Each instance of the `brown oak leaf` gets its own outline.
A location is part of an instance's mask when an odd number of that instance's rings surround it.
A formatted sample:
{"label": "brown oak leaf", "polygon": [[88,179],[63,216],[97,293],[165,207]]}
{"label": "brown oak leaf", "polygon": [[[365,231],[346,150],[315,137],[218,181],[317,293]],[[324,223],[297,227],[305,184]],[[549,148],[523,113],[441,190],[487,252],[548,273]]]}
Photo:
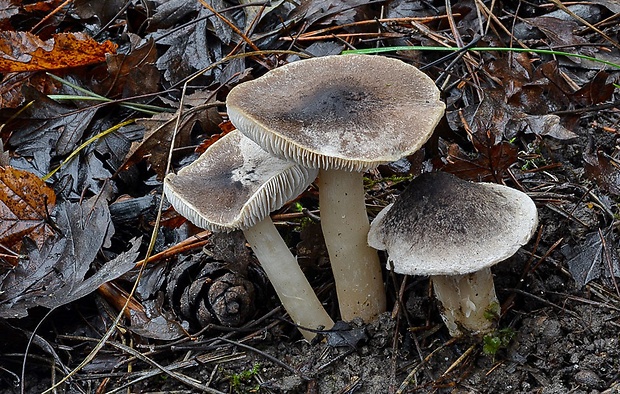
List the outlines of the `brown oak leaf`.
{"label": "brown oak leaf", "polygon": [[46,185],[42,180],[32,173],[10,167],[0,167],[0,243],[5,247],[15,251],[19,250],[23,237],[30,236],[40,247],[46,239],[54,234],[53,230],[48,221],[48,213],[55,204],[56,198],[54,191]]}
{"label": "brown oak leaf", "polygon": [[63,69],[105,62],[106,53],[115,53],[117,46],[110,41],[99,43],[84,33],[66,33],[54,35],[52,39],[44,40],[29,32],[0,31],[0,72],[19,72]]}

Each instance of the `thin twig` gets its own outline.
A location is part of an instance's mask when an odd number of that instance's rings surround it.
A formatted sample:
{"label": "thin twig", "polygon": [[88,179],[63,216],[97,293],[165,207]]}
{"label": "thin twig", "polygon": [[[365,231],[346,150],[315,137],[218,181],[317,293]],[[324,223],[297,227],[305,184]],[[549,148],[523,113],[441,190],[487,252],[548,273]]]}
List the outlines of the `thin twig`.
{"label": "thin twig", "polygon": [[260,350],[246,344],[245,344],[225,338],[218,338],[218,340],[243,348],[259,355],[271,361],[292,373],[300,377],[305,380],[310,380],[310,379],[292,367],[273,356],[270,355]]}
{"label": "thin twig", "polygon": [[70,4],[73,0],[66,0],[49,13],[41,20],[34,26],[30,29],[30,32],[34,32],[36,30],[44,23],[55,15],[66,6]]}
{"label": "thin twig", "polygon": [[195,380],[172,370],[160,364],[132,348],[123,344],[113,341],[108,341],[108,345],[109,345],[127,353],[140,360],[158,369],[183,384],[210,394],[224,394],[223,392],[206,386]]}
{"label": "thin twig", "polygon": [[[391,18],[370,19],[339,25],[333,26],[299,34],[299,35],[295,37],[304,38],[321,34],[336,30],[357,26],[372,25],[379,23],[386,24],[395,24],[406,23],[414,21],[420,23],[428,23],[434,21],[445,19],[447,17],[441,14],[440,16],[424,17],[413,17]],[[281,40],[287,41],[294,40],[291,37],[282,37]],[[460,16],[460,14],[455,14],[456,16]]]}
{"label": "thin twig", "polygon": [[403,394],[411,382],[411,381],[415,380],[415,377],[419,370],[427,363],[428,363],[433,356],[440,351],[456,342],[456,338],[452,338],[446,342],[435,349],[425,357],[423,361],[419,363],[416,367],[411,370],[407,376],[403,381],[400,386],[396,392],[396,394]]}
{"label": "thin twig", "polygon": [[444,377],[458,367],[468,356],[472,354],[479,344],[475,343],[470,346],[458,359],[451,364],[448,368],[440,377]]}
{"label": "thin twig", "polygon": [[[133,297],[137,289],[140,279],[144,272],[146,265],[142,264],[140,267],[133,285],[123,306],[117,315],[110,327],[89,354],[68,374],[59,381],[42,393],[47,394],[56,390],[56,388],[65,382],[78,372],[85,366],[93,360],[106,343],[116,331],[117,327]],[[175,141],[184,109],[184,101],[188,83],[200,75],[195,73],[195,77],[186,81],[183,87],[178,110],[176,117],[177,120],[170,145],[166,169],[166,173],[169,173],[171,165]],[[148,261],[154,249],[157,239],[158,231],[161,221],[165,198],[161,198],[148,247],[146,253],[145,260]]]}
{"label": "thin twig", "polygon": [[616,48],[620,50],[620,44],[609,36],[583,18],[576,14],[565,6],[561,1],[557,0],[551,0],[557,7],[576,20],[593,30],[599,34],[612,45]]}
{"label": "thin twig", "polygon": [[510,288],[508,289],[503,289],[506,291],[519,293],[519,294],[535,299],[535,300],[544,304],[558,309],[569,314],[570,315],[582,321],[581,315],[580,317],[576,312],[569,310],[554,303],[543,298],[527,292],[523,290],[515,288]]}
{"label": "thin twig", "polygon": [[217,11],[209,4],[204,0],[199,0],[202,5],[217,16],[221,20],[227,25],[238,35],[255,51],[260,51],[260,49],[235,25],[231,22],[225,17]]}
{"label": "thin twig", "polygon": [[167,259],[179,254],[188,252],[195,249],[200,248],[209,243],[209,237],[213,234],[208,229],[194,235],[159,253],[153,255],[147,260],[141,260],[136,263],[136,268],[146,263],[152,263]]}

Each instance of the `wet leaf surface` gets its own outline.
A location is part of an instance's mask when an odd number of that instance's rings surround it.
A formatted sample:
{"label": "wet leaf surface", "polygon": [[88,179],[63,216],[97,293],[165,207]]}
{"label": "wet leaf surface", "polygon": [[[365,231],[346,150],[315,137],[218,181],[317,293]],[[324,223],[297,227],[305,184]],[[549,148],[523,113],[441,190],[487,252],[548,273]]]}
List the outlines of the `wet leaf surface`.
{"label": "wet leaf surface", "polygon": [[[138,120],[138,124],[144,126],[146,130],[142,141],[138,143],[133,144],[127,158],[121,168],[128,168],[146,157],[148,161],[161,180],[164,176],[168,157],[169,146],[177,128],[176,119],[177,117],[173,114],[159,114],[147,119],[142,119]],[[208,127],[219,123],[220,118],[218,114],[208,107],[201,108],[196,106],[193,110],[185,111],[179,124],[175,139],[177,146],[185,146],[189,144],[191,131],[197,122]]]}
{"label": "wet leaf surface", "polygon": [[583,154],[585,174],[591,179],[595,181],[599,188],[608,193],[616,196],[620,196],[620,163],[613,157],[600,150],[591,153],[587,148]]}
{"label": "wet leaf surface", "polygon": [[587,43],[587,40],[580,36],[573,34],[577,30],[578,24],[576,21],[568,21],[550,17],[541,16],[539,17],[526,19],[525,22],[541,30],[548,39],[552,46],[575,46],[579,47],[583,44]]}
{"label": "wet leaf surface", "polygon": [[64,202],[57,206],[54,217],[55,225],[62,230],[60,234],[46,240],[40,248],[27,238],[20,253],[23,255],[16,267],[7,273],[1,285],[0,302],[0,316],[4,318],[26,317],[29,309],[38,306],[53,308],[63,305],[95,290],[101,283],[122,275],[123,270],[115,270],[123,267],[127,270],[133,266],[132,260],[127,268],[126,259],[121,259],[108,263],[113,265],[103,269],[102,273],[85,280],[86,275],[100,248],[108,244],[114,231],[110,218],[107,202],[104,198],[93,197],[82,204]]}
{"label": "wet leaf surface", "polygon": [[48,239],[54,235],[54,229],[51,225],[50,213],[54,211],[56,196],[53,190],[47,186],[35,174],[9,167],[0,167],[0,243],[4,248],[18,252],[21,247],[22,239],[27,236],[39,246],[43,245]]}
{"label": "wet leaf surface", "polygon": [[616,13],[620,12],[620,3],[616,0],[596,0],[592,3],[601,5],[613,12]]}
{"label": "wet leaf surface", "polygon": [[156,64],[159,70],[164,71],[164,78],[174,84],[179,82],[184,78],[199,70],[209,67],[214,61],[209,54],[212,50],[207,43],[207,30],[208,22],[206,18],[211,14],[208,10],[198,6],[198,3],[191,3],[183,2],[199,8],[198,21],[183,27],[154,33],[152,37],[161,45],[166,45],[168,48],[163,55],[159,57]]}
{"label": "wet leaf surface", "polygon": [[597,279],[604,278],[611,284],[610,278],[615,277],[620,279],[620,258],[618,255],[616,247],[618,241],[617,235],[608,229],[597,232],[588,233],[582,243],[577,247],[568,247],[561,249],[567,259],[567,264],[572,276],[580,286],[584,286],[590,282]]}
{"label": "wet leaf surface", "polygon": [[97,21],[99,26],[104,26],[112,21],[115,16],[120,12],[121,12],[126,2],[122,0],[102,0],[98,1],[82,0],[74,0],[75,11],[80,18],[87,20],[94,17]]}
{"label": "wet leaf surface", "polygon": [[[41,18],[48,14],[62,3],[63,0],[53,0],[41,1],[30,3],[25,3],[21,0],[2,0],[0,3],[0,28],[3,30],[17,30],[16,26],[27,24],[30,26],[34,26],[39,18]],[[50,22],[51,27],[55,26],[60,22],[55,18],[49,18],[47,22]]]}
{"label": "wet leaf surface", "polygon": [[335,324],[333,328],[324,332],[325,337],[329,346],[336,347],[345,347],[355,349],[362,345],[364,342],[368,340],[368,334],[364,327],[354,327],[349,323],[340,321]]}
{"label": "wet leaf surface", "polygon": [[309,26],[322,21],[330,23],[343,24],[353,22],[356,18],[363,19],[363,14],[365,7],[375,3],[379,3],[379,1],[348,0],[342,1],[308,1],[301,4],[301,6],[297,7],[291,16],[292,18],[306,21]]}
{"label": "wet leaf surface", "polygon": [[0,3],[0,29],[6,30],[11,27],[10,21],[11,17],[12,17],[18,14],[20,9],[18,0],[2,0]]}
{"label": "wet leaf surface", "polygon": [[131,97],[156,92],[159,87],[160,74],[155,65],[157,58],[157,51],[153,40],[149,40],[134,46],[127,54],[116,54],[107,56],[108,76],[101,84],[100,91],[108,97]]}
{"label": "wet leaf surface", "polygon": [[17,108],[23,104],[26,104],[29,89],[34,89],[39,92],[46,94],[53,94],[58,92],[58,86],[56,86],[52,78],[45,74],[41,73],[15,73],[6,75],[0,82],[0,107],[5,109],[12,108]]}
{"label": "wet leaf surface", "polygon": [[612,83],[609,82],[610,74],[604,71],[601,71],[596,74],[594,78],[578,90],[572,94],[573,100],[584,106],[590,106],[608,101],[612,98],[615,87]]}
{"label": "wet leaf surface", "polygon": [[51,40],[43,40],[31,33],[4,31],[0,33],[0,72],[16,72],[50,70],[55,70],[89,65],[104,62],[106,54],[115,52],[117,46],[110,41],[100,44],[84,34],[78,33],[57,34]]}
{"label": "wet leaf surface", "polygon": [[517,150],[515,146],[506,142],[502,142],[496,145],[488,146],[478,145],[477,153],[471,154],[465,153],[458,145],[453,144],[448,147],[448,153],[444,158],[435,160],[433,164],[439,170],[452,173],[463,179],[478,181],[493,182],[499,182],[503,177],[506,170],[517,161]]}
{"label": "wet leaf surface", "polygon": [[96,110],[87,108],[81,109],[64,105],[49,99],[31,90],[28,95],[36,102],[5,128],[12,132],[8,141],[9,145],[16,147],[12,165],[31,171],[40,176],[47,174],[51,169],[52,158],[69,154],[76,148],[89,124],[95,115]]}

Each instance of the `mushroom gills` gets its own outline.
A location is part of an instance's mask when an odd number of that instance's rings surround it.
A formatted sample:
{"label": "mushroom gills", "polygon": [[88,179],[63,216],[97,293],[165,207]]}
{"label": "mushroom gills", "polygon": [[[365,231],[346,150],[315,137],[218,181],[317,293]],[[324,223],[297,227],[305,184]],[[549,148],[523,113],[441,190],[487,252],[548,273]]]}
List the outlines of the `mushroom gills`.
{"label": "mushroom gills", "polygon": [[235,230],[242,230],[287,311],[306,339],[311,340],[316,336],[315,331],[304,330],[300,327],[314,330],[321,328],[329,329],[333,326],[333,322],[318,299],[289,249],[282,239],[269,216],[270,212],[277,209],[303,192],[316,177],[318,171],[276,158],[263,150],[251,140],[237,131],[232,131],[212,145],[193,163],[174,174],[167,174],[164,183],[164,193],[177,211],[196,225],[217,232],[229,232]]}

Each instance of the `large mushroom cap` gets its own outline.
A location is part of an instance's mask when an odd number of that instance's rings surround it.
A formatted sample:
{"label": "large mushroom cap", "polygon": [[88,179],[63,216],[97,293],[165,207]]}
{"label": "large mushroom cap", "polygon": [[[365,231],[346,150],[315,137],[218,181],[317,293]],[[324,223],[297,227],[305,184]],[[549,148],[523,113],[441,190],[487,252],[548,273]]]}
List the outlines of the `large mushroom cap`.
{"label": "large mushroom cap", "polygon": [[427,140],[444,113],[445,105],[439,100],[440,92],[430,78],[415,67],[398,60],[379,56],[347,55],[322,57],[294,62],[273,70],[258,79],[238,85],[229,94],[227,100],[228,114],[233,124],[242,132],[274,155],[294,161],[308,167],[362,171],[397,160],[418,150]]}
{"label": "large mushroom cap", "polygon": [[216,142],[192,164],[183,168],[176,174],[168,174],[164,181],[164,192],[175,210],[199,227],[217,231],[245,230],[266,217],[270,212],[278,209],[291,199],[302,193],[305,189],[317,176],[317,171],[276,158],[263,150],[255,143],[237,131],[233,131]]}
{"label": "large mushroom cap", "polygon": [[399,273],[415,275],[451,275],[472,273],[491,266],[511,256],[531,238],[537,225],[537,212],[534,202],[524,193],[502,185],[487,183],[473,183],[462,180],[450,174],[437,172],[423,174],[414,179],[393,204],[382,210],[372,223],[368,241],[371,246],[388,252],[390,261],[394,263],[394,270]]}

